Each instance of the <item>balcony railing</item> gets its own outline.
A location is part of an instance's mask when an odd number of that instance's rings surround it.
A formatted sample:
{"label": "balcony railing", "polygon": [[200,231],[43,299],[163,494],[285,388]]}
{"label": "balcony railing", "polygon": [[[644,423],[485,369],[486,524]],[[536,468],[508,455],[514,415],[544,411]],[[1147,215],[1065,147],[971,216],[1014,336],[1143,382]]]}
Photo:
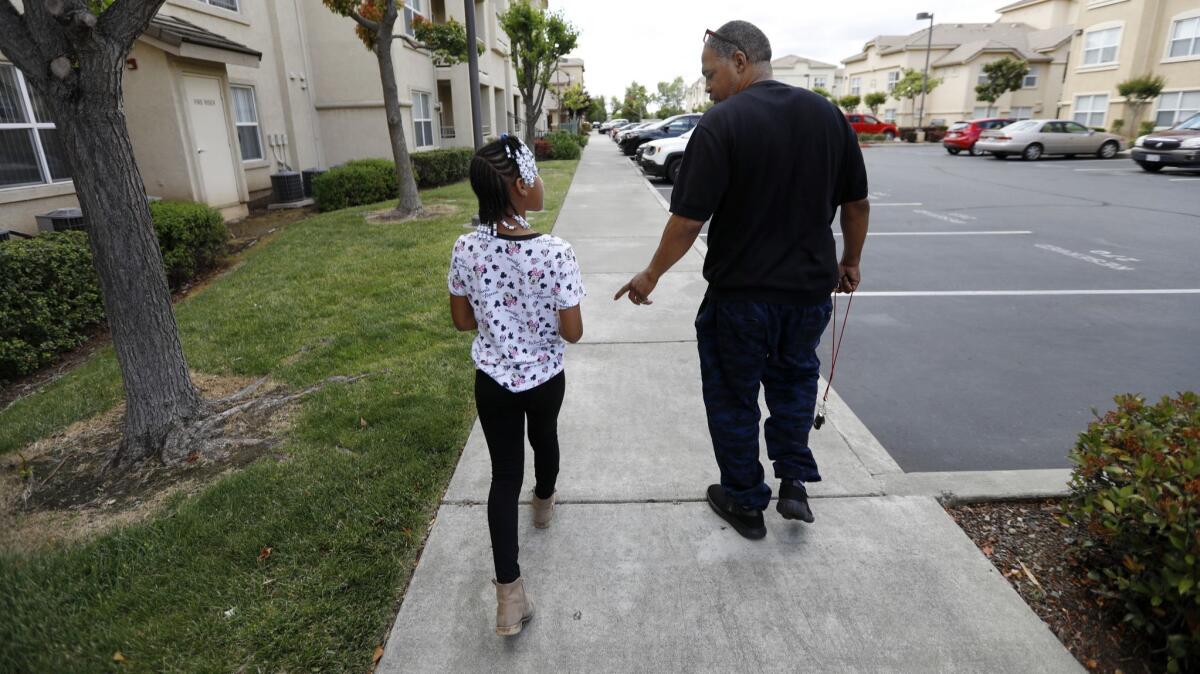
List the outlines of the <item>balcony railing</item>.
{"label": "balcony railing", "polygon": [[442,125],[440,130],[441,138],[446,139],[453,139],[456,137],[455,126],[446,126]]}

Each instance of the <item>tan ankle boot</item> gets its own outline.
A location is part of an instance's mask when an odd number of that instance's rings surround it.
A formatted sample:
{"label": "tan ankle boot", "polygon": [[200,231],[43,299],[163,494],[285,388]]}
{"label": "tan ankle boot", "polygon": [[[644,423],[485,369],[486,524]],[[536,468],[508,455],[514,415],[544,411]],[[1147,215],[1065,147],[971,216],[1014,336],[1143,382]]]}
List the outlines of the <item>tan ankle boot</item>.
{"label": "tan ankle boot", "polygon": [[533,604],[524,591],[523,578],[519,578],[511,583],[503,584],[493,580],[497,593],[496,634],[503,636],[512,636],[518,634],[526,623],[532,618],[534,609]]}
{"label": "tan ankle boot", "polygon": [[556,491],[547,499],[540,499],[534,494],[532,498],[533,518],[534,527],[541,529],[548,528],[554,515],[556,496]]}

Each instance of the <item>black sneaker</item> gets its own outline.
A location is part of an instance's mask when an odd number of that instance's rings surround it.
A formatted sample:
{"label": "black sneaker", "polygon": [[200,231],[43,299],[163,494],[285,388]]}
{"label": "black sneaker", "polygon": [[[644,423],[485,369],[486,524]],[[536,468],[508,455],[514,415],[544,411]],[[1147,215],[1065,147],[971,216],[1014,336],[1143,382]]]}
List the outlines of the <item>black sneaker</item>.
{"label": "black sneaker", "polygon": [[714,483],[707,488],[707,499],[709,504],[716,513],[727,522],[740,534],[746,538],[754,540],[761,539],[766,536],[766,529],[761,511],[747,510],[733,503],[722,486]]}
{"label": "black sneaker", "polygon": [[808,495],[802,482],[798,480],[785,480],[781,482],[779,496],[777,504],[777,510],[785,519],[800,520],[806,523],[811,523],[815,520],[813,514],[808,504]]}

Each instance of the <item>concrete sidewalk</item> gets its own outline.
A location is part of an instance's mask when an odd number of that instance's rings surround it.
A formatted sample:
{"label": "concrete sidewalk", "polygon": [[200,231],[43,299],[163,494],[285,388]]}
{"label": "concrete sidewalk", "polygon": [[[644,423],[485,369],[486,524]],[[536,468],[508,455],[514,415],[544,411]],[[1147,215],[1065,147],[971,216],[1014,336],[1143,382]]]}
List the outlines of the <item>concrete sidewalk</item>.
{"label": "concrete sidewalk", "polygon": [[[549,530],[534,530],[522,505],[521,568],[538,613],[520,636],[506,640],[494,634],[494,594],[485,507],[491,470],[481,430],[473,430],[389,638],[378,672],[489,672],[502,671],[627,672],[759,671],[1072,672],[1083,670],[930,495],[922,486],[946,487],[937,480],[910,481],[840,399],[832,401],[829,423],[811,439],[826,482],[812,485],[815,525],[785,522],[769,509],[767,539],[749,542],[727,527],[704,503],[704,488],[718,479],[701,398],[693,319],[704,292],[702,244],[660,281],[652,307],[612,302],[612,293],[650,259],[667,217],[659,202],[624,158],[602,137],[595,137],[586,150],[554,231],[575,245],[589,295],[583,304],[585,342],[568,350],[566,398],[560,419],[561,460],[559,513]],[[526,499],[533,483],[532,454],[527,452]]]}

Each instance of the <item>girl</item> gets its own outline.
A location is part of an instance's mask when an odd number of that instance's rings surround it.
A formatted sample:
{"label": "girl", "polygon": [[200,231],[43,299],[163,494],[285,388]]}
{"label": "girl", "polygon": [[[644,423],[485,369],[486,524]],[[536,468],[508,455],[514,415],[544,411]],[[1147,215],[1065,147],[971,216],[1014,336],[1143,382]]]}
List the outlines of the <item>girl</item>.
{"label": "girl", "polygon": [[536,483],[533,496],[533,525],[545,529],[553,517],[559,458],[557,419],[566,387],[563,366],[565,341],[575,343],[583,336],[579,303],[584,295],[579,269],[571,246],[559,238],[534,232],[524,215],[543,208],[543,187],[531,150],[518,139],[507,134],[477,150],[470,167],[470,181],[479,203],[480,229],[458,239],[453,250],[448,278],[451,313],[456,328],[461,331],[479,330],[471,351],[476,368],[475,397],[492,464],[492,479],[488,502],[488,520],[493,551],[497,597],[496,633],[503,636],[517,635],[533,614],[533,605],[526,595],[518,563],[517,506],[523,478],[525,421],[529,423],[528,438],[534,452]]}

